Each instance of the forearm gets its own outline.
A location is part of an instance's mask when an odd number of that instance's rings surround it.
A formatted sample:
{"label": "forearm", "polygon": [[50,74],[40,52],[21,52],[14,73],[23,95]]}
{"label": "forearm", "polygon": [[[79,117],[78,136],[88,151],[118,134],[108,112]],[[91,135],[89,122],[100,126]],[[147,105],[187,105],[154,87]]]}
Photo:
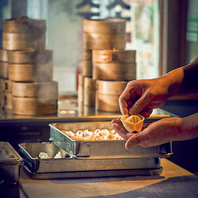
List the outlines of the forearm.
{"label": "forearm", "polygon": [[195,60],[188,65],[186,66],[181,67],[172,71],[161,77],[168,87],[168,95],[169,97],[176,96],[181,96],[191,94],[198,94],[198,58],[195,59]]}
{"label": "forearm", "polygon": [[182,118],[180,121],[179,129],[178,132],[180,136],[179,136],[177,140],[187,140],[192,139],[198,137],[198,113],[191,115],[187,117]]}

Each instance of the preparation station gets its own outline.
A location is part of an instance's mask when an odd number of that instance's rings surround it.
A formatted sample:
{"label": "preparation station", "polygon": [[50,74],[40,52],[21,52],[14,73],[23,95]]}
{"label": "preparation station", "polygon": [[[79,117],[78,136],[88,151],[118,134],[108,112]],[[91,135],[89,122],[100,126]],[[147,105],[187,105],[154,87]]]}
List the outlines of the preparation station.
{"label": "preparation station", "polygon": [[[132,197],[137,198],[166,197],[198,197],[198,178],[194,167],[197,163],[196,159],[186,161],[188,155],[196,157],[194,153],[182,154],[186,148],[178,145],[174,148],[174,142],[170,142],[157,146],[145,148],[139,145],[129,150],[125,148],[125,141],[112,127],[112,120],[122,117],[119,106],[119,98],[129,81],[142,78],[151,77],[161,69],[153,70],[155,61],[151,62],[157,54],[150,54],[156,45],[147,37],[151,33],[145,35],[130,21],[133,17],[140,23],[138,27],[141,27],[141,20],[146,31],[147,18],[152,13],[151,19],[155,22],[153,13],[163,4],[166,11],[165,1],[141,1],[142,3],[127,1],[78,1],[61,0],[62,4],[49,0],[42,3],[38,1],[22,0],[15,4],[13,0],[0,2],[2,25],[0,30],[2,34],[0,53],[0,197],[44,198],[65,197],[71,198],[84,197]],[[149,118],[145,119],[139,116],[147,125],[162,119],[182,116],[177,110],[177,103],[174,99],[169,101],[161,108],[154,109]],[[67,13],[67,28],[54,19],[63,13]],[[97,19],[91,18],[99,15],[94,9],[101,7],[100,14],[105,16],[107,6],[110,14],[114,13],[116,17],[109,16]],[[68,38],[67,42],[59,43],[59,35],[51,36],[58,32]],[[65,70],[62,64],[71,64],[66,77],[62,78]],[[74,10],[83,8],[75,16],[82,17],[74,20]],[[75,81],[75,90],[69,91],[71,81]],[[78,65],[76,70],[70,75],[71,68],[76,64]],[[143,51],[136,46],[145,43]],[[181,153],[178,161],[174,156],[178,154],[178,149]],[[152,22],[152,36],[156,31]],[[117,5],[122,7],[122,12],[117,8],[113,9]],[[38,16],[32,14],[40,9]],[[73,33],[69,33],[65,29],[72,29]],[[87,8],[93,15],[86,13]],[[143,15],[136,19],[142,11]],[[184,6],[187,1],[182,1]],[[184,108],[182,103],[179,108]],[[162,56],[160,51],[158,58]],[[5,14],[6,11],[12,15]],[[67,32],[65,36],[62,31]],[[54,18],[50,14],[54,13]],[[168,47],[164,51],[168,52]],[[135,27],[136,31],[132,32]],[[175,4],[171,4],[173,8]],[[64,47],[62,51],[62,43]]]}

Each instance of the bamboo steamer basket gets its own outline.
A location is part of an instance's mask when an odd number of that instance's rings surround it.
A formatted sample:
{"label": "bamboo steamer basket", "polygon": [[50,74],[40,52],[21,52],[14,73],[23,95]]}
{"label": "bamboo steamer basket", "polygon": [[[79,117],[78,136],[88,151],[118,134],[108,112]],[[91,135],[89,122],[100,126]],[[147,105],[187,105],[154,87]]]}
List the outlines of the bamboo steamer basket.
{"label": "bamboo steamer basket", "polygon": [[18,97],[14,97],[13,95],[12,99],[13,105],[13,112],[14,114],[23,115],[45,115],[56,114],[58,106],[57,105],[57,97],[51,98],[32,98]]}
{"label": "bamboo steamer basket", "polygon": [[4,62],[0,61],[0,78],[8,79],[9,77],[9,71],[8,73],[9,67],[9,63],[8,62]]}
{"label": "bamboo steamer basket", "polygon": [[4,62],[8,62],[8,51],[4,49],[0,49],[0,61]]}
{"label": "bamboo steamer basket", "polygon": [[90,50],[84,49],[83,54],[83,59],[86,60],[91,60],[92,62],[92,50]]}
{"label": "bamboo steamer basket", "polygon": [[29,48],[40,49],[44,49],[46,45],[46,21],[42,19],[31,19],[27,17],[19,17],[21,18],[7,20],[3,20],[3,49],[12,50],[21,50]]}
{"label": "bamboo steamer basket", "polygon": [[92,77],[92,66],[93,68],[92,63],[92,50],[90,50],[84,49],[83,54],[82,69],[82,73],[83,75],[88,77]]}
{"label": "bamboo steamer basket", "polygon": [[12,81],[7,79],[2,79],[1,83],[2,85],[2,91],[12,92]]}
{"label": "bamboo steamer basket", "polygon": [[92,59],[93,63],[132,63],[136,62],[136,51],[134,50],[93,50],[92,53]]}
{"label": "bamboo steamer basket", "polygon": [[13,81],[23,81],[25,82],[30,81],[43,82],[47,82],[52,81],[53,73],[53,54],[51,50],[42,50],[26,49],[28,50],[18,51],[9,51],[9,69],[8,71],[9,79]]}
{"label": "bamboo steamer basket", "polygon": [[102,111],[116,112],[120,112],[119,105],[118,101],[121,94],[124,90],[128,82],[126,81],[109,81],[97,80],[96,83],[97,90],[96,93],[96,109]]}
{"label": "bamboo steamer basket", "polygon": [[1,78],[0,79],[0,89],[2,92],[3,88],[3,80],[5,79]]}
{"label": "bamboo steamer basket", "polygon": [[126,25],[126,21],[122,19],[110,18],[106,18],[108,19],[96,20],[84,20],[83,23],[83,28],[84,32],[93,33],[100,33],[104,34],[111,33],[109,34],[116,33],[125,33]]}
{"label": "bamboo steamer basket", "polygon": [[84,77],[84,105],[88,106],[92,106],[95,107],[95,102],[96,86],[96,81],[89,77]]}
{"label": "bamboo steamer basket", "polygon": [[84,32],[83,35],[83,44],[85,49],[96,50],[101,50],[106,49],[104,50],[113,49],[125,49],[126,39],[126,34],[124,33],[105,34],[97,33],[88,33]]}
{"label": "bamboo steamer basket", "polygon": [[93,79],[104,80],[109,80],[124,81],[135,80],[136,78],[136,63],[94,63],[93,66],[93,73],[92,75]]}
{"label": "bamboo steamer basket", "polygon": [[3,93],[1,89],[0,90],[0,108],[2,108],[2,104],[4,103],[2,103],[3,97]]}
{"label": "bamboo steamer basket", "polygon": [[39,33],[35,34],[31,33],[13,33],[3,32],[3,48],[9,50],[23,50],[29,48],[40,49],[44,49],[46,45],[46,37],[45,33]]}
{"label": "bamboo steamer basket", "polygon": [[36,50],[32,48],[28,48],[30,49],[22,50],[12,51],[8,51],[9,63],[22,64],[44,64],[52,61],[53,55],[53,54],[52,50],[43,49],[37,50]]}
{"label": "bamboo steamer basket", "polygon": [[84,101],[84,76],[81,74],[79,74],[78,77],[78,101],[79,103],[83,103]]}
{"label": "bamboo steamer basket", "polygon": [[2,94],[3,98],[2,96],[2,103],[1,101],[2,105],[1,103],[2,108],[7,109],[12,109],[13,108],[12,101],[12,93],[7,91],[3,91]]}
{"label": "bamboo steamer basket", "polygon": [[84,20],[83,23],[83,29],[84,33],[83,36],[84,48],[87,49],[91,50],[114,49],[125,49],[126,39],[126,21],[121,19],[114,19],[108,18],[110,19],[96,20]]}
{"label": "bamboo steamer basket", "polygon": [[23,32],[33,33],[38,32],[46,32],[46,21],[43,19],[32,19],[28,17],[24,16],[14,19],[9,19],[3,20],[3,32],[24,33]]}
{"label": "bamboo steamer basket", "polygon": [[53,71],[53,67],[52,63],[48,63],[46,64],[39,65],[29,64],[9,64],[9,79],[13,81],[17,81],[32,82],[32,81],[39,82],[47,82],[52,81]]}
{"label": "bamboo steamer basket", "polygon": [[40,82],[36,83],[36,82],[31,83],[17,82],[13,82],[12,85],[12,95],[16,97],[21,97],[38,98],[54,98],[54,97],[58,98],[58,82],[54,81],[50,81],[52,82]]}
{"label": "bamboo steamer basket", "polygon": [[83,60],[82,63],[82,74],[87,77],[92,77],[93,67],[92,60]]}

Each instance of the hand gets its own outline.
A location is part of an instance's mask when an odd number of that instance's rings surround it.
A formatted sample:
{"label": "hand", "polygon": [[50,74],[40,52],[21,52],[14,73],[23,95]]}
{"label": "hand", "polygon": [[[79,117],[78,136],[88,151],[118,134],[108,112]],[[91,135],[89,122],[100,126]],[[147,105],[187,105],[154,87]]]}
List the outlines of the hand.
{"label": "hand", "polygon": [[143,131],[138,133],[128,133],[123,126],[121,121],[118,119],[112,120],[112,125],[114,129],[126,142],[125,146],[128,150],[137,145],[140,145],[145,148],[155,146],[161,145],[161,144],[176,140],[182,140],[185,135],[181,134],[184,132],[180,131],[180,127],[181,118],[166,118],[158,121],[154,122],[151,124],[144,124]]}
{"label": "hand", "polygon": [[126,114],[132,115],[133,114],[140,114],[146,118],[149,117],[152,112],[154,108],[157,108],[161,106],[165,103],[169,96],[168,94],[168,90],[169,86],[166,80],[166,78],[160,77],[162,78],[158,78],[150,80],[140,80],[130,81],[121,95],[119,99],[119,103],[121,112],[123,115]]}

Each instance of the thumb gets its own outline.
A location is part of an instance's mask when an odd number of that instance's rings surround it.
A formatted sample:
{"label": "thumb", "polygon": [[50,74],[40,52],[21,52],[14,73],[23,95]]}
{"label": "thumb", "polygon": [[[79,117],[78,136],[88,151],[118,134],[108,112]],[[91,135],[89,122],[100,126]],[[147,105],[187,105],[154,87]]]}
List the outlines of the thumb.
{"label": "thumb", "polygon": [[133,114],[140,113],[145,110],[152,100],[151,98],[149,99],[144,96],[140,97],[142,98],[139,98],[129,110],[129,114],[131,115]]}
{"label": "thumb", "polygon": [[128,150],[129,150],[135,146],[139,145],[140,144],[145,141],[144,135],[141,135],[144,133],[141,132],[139,133],[138,133],[130,137],[125,144],[125,148]]}

